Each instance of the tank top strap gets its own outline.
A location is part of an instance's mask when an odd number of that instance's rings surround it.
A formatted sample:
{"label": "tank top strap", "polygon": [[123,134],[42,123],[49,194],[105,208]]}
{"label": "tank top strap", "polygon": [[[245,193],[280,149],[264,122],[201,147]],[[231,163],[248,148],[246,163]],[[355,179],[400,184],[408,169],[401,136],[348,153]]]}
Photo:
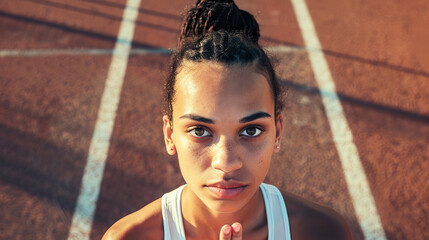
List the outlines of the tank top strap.
{"label": "tank top strap", "polygon": [[178,188],[170,192],[163,195],[162,198],[162,214],[163,220],[164,240],[184,240],[186,239],[184,231],[182,215],[181,208],[181,195],[183,190],[186,185],[183,185]]}
{"label": "tank top strap", "polygon": [[[268,232],[268,240],[276,240],[280,239],[285,240],[291,240],[289,221],[287,212],[283,197],[279,190],[275,186],[263,183],[260,186],[260,187],[264,200],[267,218]],[[181,195],[183,190],[186,185],[182,185],[182,186],[170,192],[163,195],[162,200],[162,212],[163,220],[164,240],[186,240],[184,231],[181,207]]]}
{"label": "tank top strap", "polygon": [[262,183],[260,186],[264,200],[266,210],[268,230],[268,240],[282,239],[287,240],[291,240],[289,221],[285,203],[283,197],[281,193],[275,186],[268,184]]}

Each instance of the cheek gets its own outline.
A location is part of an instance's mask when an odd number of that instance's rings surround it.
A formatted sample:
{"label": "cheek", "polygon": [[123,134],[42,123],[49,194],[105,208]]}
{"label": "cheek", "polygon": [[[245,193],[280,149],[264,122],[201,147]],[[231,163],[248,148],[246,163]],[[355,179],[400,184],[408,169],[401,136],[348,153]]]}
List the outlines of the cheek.
{"label": "cheek", "polygon": [[272,154],[272,144],[268,141],[262,144],[255,144],[255,145],[248,148],[247,153],[245,158],[248,164],[249,168],[251,168],[261,172],[268,171]]}
{"label": "cheek", "polygon": [[186,175],[187,174],[200,174],[211,164],[207,160],[207,150],[191,142],[184,140],[176,148],[178,156],[180,168],[181,168],[182,174]]}

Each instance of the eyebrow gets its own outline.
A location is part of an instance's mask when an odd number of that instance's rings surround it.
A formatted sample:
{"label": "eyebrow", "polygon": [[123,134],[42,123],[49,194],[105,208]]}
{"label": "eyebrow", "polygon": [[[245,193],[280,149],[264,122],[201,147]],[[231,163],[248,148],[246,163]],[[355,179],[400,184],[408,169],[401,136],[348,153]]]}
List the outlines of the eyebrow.
{"label": "eyebrow", "polygon": [[250,122],[256,120],[256,119],[265,118],[269,118],[273,117],[269,114],[265,112],[259,112],[252,114],[241,119],[240,120],[239,122],[242,123]]}
{"label": "eyebrow", "polygon": [[180,117],[180,119],[190,119],[196,121],[205,123],[209,124],[213,124],[215,122],[211,119],[210,119],[200,116],[193,114],[185,114]]}
{"label": "eyebrow", "polygon": [[[269,118],[273,117],[269,114],[265,112],[258,112],[253,114],[252,114],[243,118],[238,121],[241,123],[245,123],[253,121],[257,119],[264,118]],[[194,114],[185,114],[180,117],[180,119],[190,119],[196,121],[205,123],[210,124],[214,124],[214,121],[211,119],[207,118]]]}

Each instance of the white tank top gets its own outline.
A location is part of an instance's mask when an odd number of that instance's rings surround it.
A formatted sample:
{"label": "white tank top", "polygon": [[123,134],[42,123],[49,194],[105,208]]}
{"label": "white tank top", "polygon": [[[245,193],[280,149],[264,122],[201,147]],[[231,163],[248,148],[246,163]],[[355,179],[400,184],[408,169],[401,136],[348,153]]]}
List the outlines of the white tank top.
{"label": "white tank top", "polygon": [[[266,212],[268,228],[268,240],[277,240],[282,239],[287,240],[291,240],[289,222],[286,207],[281,193],[275,186],[263,183],[260,186],[264,200]],[[163,218],[164,240],[184,240],[186,239],[184,231],[181,209],[181,194],[185,185],[182,186],[170,192],[163,195],[162,200],[162,214]]]}

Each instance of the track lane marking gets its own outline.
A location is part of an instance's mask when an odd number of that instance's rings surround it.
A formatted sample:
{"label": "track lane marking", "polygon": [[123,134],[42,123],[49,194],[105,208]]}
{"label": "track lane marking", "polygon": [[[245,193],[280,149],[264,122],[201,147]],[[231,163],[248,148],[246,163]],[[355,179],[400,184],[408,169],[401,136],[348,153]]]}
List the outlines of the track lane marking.
{"label": "track lane marking", "polygon": [[[76,48],[74,49],[42,49],[20,50],[12,49],[4,50],[0,50],[0,57],[30,57],[63,55],[113,55],[115,50],[106,48],[88,48],[90,49],[82,48]],[[136,55],[155,54],[159,54],[163,55],[166,54],[171,54],[171,51],[169,49],[161,48],[136,48],[129,50],[129,55]]]}
{"label": "track lane marking", "polygon": [[129,54],[134,33],[135,21],[138,15],[138,9],[140,5],[140,0],[128,0],[124,12],[107,77],[99,109],[94,131],[90,145],[86,164],[81,184],[80,193],[74,213],[68,237],[68,240],[86,240],[90,239],[91,230],[104,171],[106,161],[118,105],[123,82],[127,67]]}
{"label": "track lane marking", "polygon": [[[111,55],[114,53],[114,49],[104,48],[72,48],[70,49],[30,49],[26,50],[8,49],[0,50],[0,57],[32,57],[45,56],[68,55]],[[129,55],[136,55],[155,54],[166,55],[170,54],[177,49],[157,48],[135,48],[129,50]],[[263,48],[270,52],[276,53],[293,52],[308,51],[312,51],[302,47],[293,47],[285,45],[280,45],[276,46],[270,46]]]}
{"label": "track lane marking", "polygon": [[[326,60],[322,51],[308,51],[311,64],[316,79],[333,136],[333,140],[337,149],[344,173],[349,192],[355,209],[356,215],[364,235],[365,239],[373,239],[382,240],[386,239],[385,233],[370,189],[369,184],[356,147],[353,140],[353,136],[343,112],[342,106],[336,91],[335,85]],[[321,45],[316,33],[315,28],[306,4],[304,0],[291,0],[304,40],[307,49],[322,49]]]}

